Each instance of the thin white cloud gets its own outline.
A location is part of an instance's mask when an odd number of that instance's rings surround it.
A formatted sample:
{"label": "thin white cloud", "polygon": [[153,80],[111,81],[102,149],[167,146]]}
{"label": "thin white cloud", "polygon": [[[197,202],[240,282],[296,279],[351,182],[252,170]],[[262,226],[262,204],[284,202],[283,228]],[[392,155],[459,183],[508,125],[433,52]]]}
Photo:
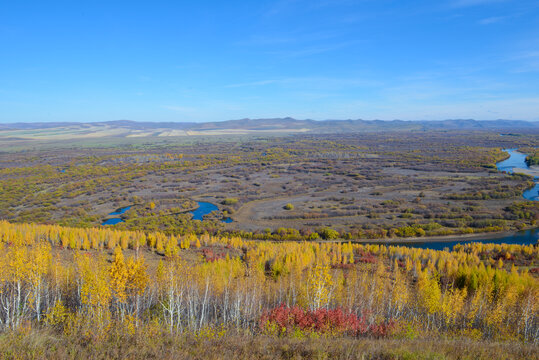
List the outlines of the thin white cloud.
{"label": "thin white cloud", "polygon": [[464,118],[487,119],[497,118],[531,120],[536,120],[539,113],[539,98],[535,97],[522,97],[522,98],[487,100],[482,101],[456,102],[452,103],[428,105],[424,106],[421,104],[412,104],[407,107],[396,108],[391,112],[396,116],[406,117],[409,119],[422,119]]}
{"label": "thin white cloud", "polygon": [[474,6],[485,5],[503,2],[508,0],[454,0],[456,1],[452,1],[450,5],[455,8],[459,8],[470,7]]}
{"label": "thin white cloud", "polygon": [[163,109],[165,109],[177,112],[186,113],[195,112],[196,110],[195,108],[183,106],[171,105],[165,105],[167,106],[162,106]]}
{"label": "thin white cloud", "polygon": [[152,78],[149,76],[143,75],[139,75],[138,78],[139,81],[145,82],[152,81]]}
{"label": "thin white cloud", "polygon": [[291,58],[308,56],[331,52],[339,50],[361,42],[361,40],[357,40],[355,41],[351,41],[332,44],[328,45],[310,46],[305,47],[300,49],[296,49],[273,51],[267,53],[279,56],[286,58]]}
{"label": "thin white cloud", "polygon": [[317,42],[321,40],[325,40],[337,38],[343,35],[342,31],[330,30],[324,31],[307,32],[295,31],[287,31],[286,34],[279,35],[267,34],[254,34],[244,40],[239,41],[234,44],[244,46],[246,45],[251,46],[285,45],[286,44],[302,43]]}
{"label": "thin white cloud", "polygon": [[526,50],[528,51],[523,51],[515,55],[507,60],[514,63],[514,68],[511,70],[515,73],[539,72],[539,50]]}
{"label": "thin white cloud", "polygon": [[530,58],[534,59],[538,59],[539,57],[539,50],[529,50],[531,51],[526,51],[522,52],[516,56],[514,57],[517,59],[530,59]]}
{"label": "thin white cloud", "polygon": [[455,101],[431,104],[426,104],[422,101],[409,101],[405,103],[395,102],[388,99],[377,101],[359,100],[336,102],[326,106],[323,110],[290,111],[293,117],[302,118],[312,118],[325,119],[329,118],[338,119],[382,119],[389,120],[393,119],[410,120],[438,120],[464,118],[472,118],[481,120],[498,119],[531,120],[539,120],[539,97],[519,97],[518,98],[475,101]]}
{"label": "thin white cloud", "polygon": [[287,82],[287,79],[275,80],[270,79],[272,80],[264,80],[248,82],[231,84],[224,86],[227,88],[237,88],[244,87],[261,86],[273,84],[278,83],[283,83]]}
{"label": "thin white cloud", "polygon": [[306,86],[310,88],[343,88],[363,86],[366,87],[379,86],[383,85],[380,81],[376,81],[364,78],[349,78],[327,77],[291,77],[276,79],[268,79],[249,82],[231,84],[224,86],[227,88],[251,87],[271,85],[281,85]]}
{"label": "thin white cloud", "polygon": [[478,22],[479,24],[484,25],[488,25],[501,22],[507,18],[506,16],[497,16],[493,17],[490,17],[482,19]]}
{"label": "thin white cloud", "polygon": [[301,1],[298,0],[283,0],[275,2],[270,6],[270,7],[264,14],[264,16],[269,17],[276,16],[289,11]]}

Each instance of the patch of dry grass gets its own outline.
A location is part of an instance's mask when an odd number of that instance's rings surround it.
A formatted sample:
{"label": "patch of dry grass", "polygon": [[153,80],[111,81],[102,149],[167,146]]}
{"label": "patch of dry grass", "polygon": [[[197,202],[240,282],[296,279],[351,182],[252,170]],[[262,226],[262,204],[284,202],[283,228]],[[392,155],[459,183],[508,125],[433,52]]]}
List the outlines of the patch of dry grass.
{"label": "patch of dry grass", "polygon": [[174,335],[162,334],[155,336],[145,333],[126,335],[112,331],[105,338],[90,340],[81,335],[67,337],[50,331],[41,330],[28,333],[13,332],[0,335],[0,357],[4,359],[216,359],[233,359],[237,360],[258,359],[364,359],[418,359],[489,359],[537,359],[538,346],[516,342],[496,342],[476,341],[468,339],[425,339],[413,340],[391,339],[313,338],[280,338],[258,335],[228,335],[213,338],[189,335]]}

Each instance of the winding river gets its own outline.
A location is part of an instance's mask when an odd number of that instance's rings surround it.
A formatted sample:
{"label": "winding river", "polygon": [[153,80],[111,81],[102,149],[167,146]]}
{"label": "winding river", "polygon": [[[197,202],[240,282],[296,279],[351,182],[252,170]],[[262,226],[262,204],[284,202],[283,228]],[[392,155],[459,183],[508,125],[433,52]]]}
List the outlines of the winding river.
{"label": "winding river", "polygon": [[[464,244],[476,242],[493,243],[519,244],[524,245],[536,244],[539,238],[539,228],[511,233],[493,234],[478,235],[478,238],[462,239],[444,241],[430,241],[420,242],[416,241],[388,242],[387,245],[396,245],[438,250],[449,249],[458,244]],[[506,151],[511,157],[496,164],[498,170],[513,173],[514,168],[528,169],[529,168],[525,161],[526,155],[518,152],[516,149],[507,149]],[[196,202],[200,206],[191,212],[193,216],[193,220],[203,220],[204,216],[219,209],[216,205],[208,202]],[[523,197],[528,200],[535,201],[539,201],[539,178],[535,178],[535,186],[523,192]],[[120,217],[114,217],[104,221],[101,225],[113,225],[124,221]],[[112,216],[121,215],[132,207],[128,206],[108,214]],[[231,218],[225,218],[220,221],[228,223],[233,221]]]}
{"label": "winding river", "polygon": [[[536,244],[539,238],[539,228],[526,230],[512,233],[492,234],[478,235],[477,239],[466,239],[443,241],[419,242],[391,242],[391,245],[397,245],[429,249],[440,250],[447,248],[451,249],[454,245],[471,243],[475,242],[490,243],[498,243],[527,245]],[[529,168],[525,161],[526,155],[519,152],[515,149],[507,149],[505,150],[511,157],[496,164],[498,170],[509,173],[513,173],[514,168],[527,169]],[[539,200],[538,194],[539,190],[539,179],[535,177],[535,186],[523,192],[523,197],[528,200],[535,201]]]}
{"label": "winding river", "polygon": [[[515,168],[525,169],[529,169],[529,167],[525,161],[526,155],[519,152],[515,149],[504,150],[511,156],[507,159],[496,164],[499,171],[504,171],[508,173],[513,173]],[[523,197],[528,200],[535,201],[539,201],[539,179],[534,177],[535,186],[523,192]]]}
{"label": "winding river", "polygon": [[[192,220],[198,220],[203,221],[204,216],[214,211],[218,210],[217,206],[211,203],[207,202],[197,202],[198,208],[189,212],[193,215]],[[114,225],[125,221],[118,216],[123,214],[131,208],[131,206],[126,207],[120,208],[115,211],[107,214],[115,217],[104,220],[101,225]],[[221,222],[230,223],[234,220],[228,217],[221,219]]]}

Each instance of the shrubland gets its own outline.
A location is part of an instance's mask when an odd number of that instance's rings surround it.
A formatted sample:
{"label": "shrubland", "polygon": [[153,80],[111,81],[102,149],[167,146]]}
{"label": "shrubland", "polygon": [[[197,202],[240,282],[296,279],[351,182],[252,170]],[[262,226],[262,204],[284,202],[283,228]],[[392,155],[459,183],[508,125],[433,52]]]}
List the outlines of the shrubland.
{"label": "shrubland", "polygon": [[[139,144],[63,148],[58,144],[9,152],[8,145],[0,160],[0,219],[24,223],[31,222],[81,227],[97,226],[116,208],[132,205],[132,210],[121,216],[126,222],[114,226],[123,230],[159,231],[180,236],[188,233],[235,236],[263,240],[305,240],[333,238],[335,230],[337,238],[347,240],[436,236],[520,230],[536,226],[539,215],[539,204],[524,201],[522,192],[534,184],[529,176],[497,172],[495,164],[508,156],[501,148],[519,148],[534,157],[537,135],[504,136],[486,131],[470,132],[433,132],[397,132],[324,135],[307,134],[281,137],[257,137],[211,140],[204,138],[157,140],[148,139]],[[219,206],[219,210],[204,221],[192,220],[189,211],[196,207],[196,201],[209,201]],[[220,220],[231,216],[233,223],[224,224]],[[513,211],[525,207],[527,211]]]}

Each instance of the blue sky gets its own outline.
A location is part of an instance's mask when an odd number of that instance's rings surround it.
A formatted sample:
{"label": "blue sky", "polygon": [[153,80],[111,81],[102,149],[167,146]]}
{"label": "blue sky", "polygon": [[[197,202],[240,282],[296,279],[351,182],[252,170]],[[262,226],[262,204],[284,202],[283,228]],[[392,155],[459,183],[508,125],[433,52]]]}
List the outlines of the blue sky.
{"label": "blue sky", "polygon": [[455,118],[539,120],[539,1],[481,0],[395,1],[376,0],[192,1],[87,1],[21,1],[0,1],[0,122],[67,121],[102,121],[124,119],[143,121],[214,121],[243,118],[284,117],[323,119],[438,119]]}

